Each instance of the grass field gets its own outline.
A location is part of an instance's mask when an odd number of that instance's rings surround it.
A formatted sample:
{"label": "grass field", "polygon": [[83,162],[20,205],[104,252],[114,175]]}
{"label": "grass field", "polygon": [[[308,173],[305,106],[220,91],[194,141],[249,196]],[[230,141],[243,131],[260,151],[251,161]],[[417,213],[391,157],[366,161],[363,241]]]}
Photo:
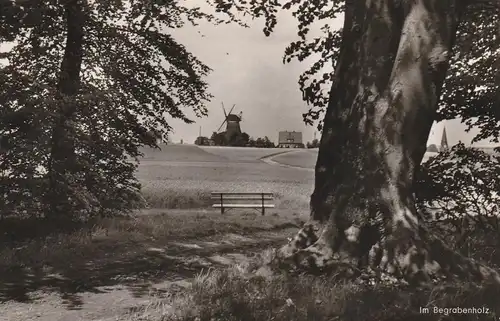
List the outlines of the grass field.
{"label": "grass field", "polygon": [[287,151],[283,149],[243,148],[198,147],[191,145],[170,145],[162,147],[162,151],[150,150],[145,150],[145,156],[141,161],[137,175],[143,186],[143,194],[151,208],[202,208],[210,206],[210,192],[215,191],[240,192],[271,192],[275,194],[277,208],[295,210],[308,208],[309,195],[312,193],[313,179],[312,173],[284,167],[270,165],[261,161],[262,157]]}
{"label": "grass field", "polygon": [[283,164],[296,167],[303,168],[308,168],[312,169],[315,167],[317,158],[318,152],[317,150],[304,150],[300,150],[294,151],[288,153],[280,154],[273,158],[274,161]]}
{"label": "grass field", "polygon": [[199,148],[203,149],[202,150],[217,156],[224,157],[229,160],[239,162],[255,162],[262,158],[267,156],[285,152],[290,151],[290,149],[274,148],[257,148],[235,147],[204,146]]}
{"label": "grass field", "polygon": [[[315,167],[318,154],[318,149],[309,149],[305,150],[294,151],[289,153],[285,153],[277,156],[272,159],[275,161],[287,165],[303,168],[309,168],[313,169]],[[435,156],[439,153],[429,152],[425,152],[422,162],[426,161],[431,157]]]}
{"label": "grass field", "polygon": [[[200,147],[193,145],[162,145],[161,150],[151,149],[143,149],[144,154],[137,172],[137,176],[142,184],[143,195],[150,208],[178,208],[182,209],[210,207],[210,192],[215,191],[238,192],[274,192],[276,199],[276,205],[278,209],[300,210],[307,210],[310,195],[312,191],[314,180],[314,172],[300,169],[313,169],[315,165],[318,151],[305,149],[255,148],[231,147]],[[260,159],[271,156],[274,162],[286,166],[274,166],[264,162]],[[426,159],[430,156],[426,154]]]}

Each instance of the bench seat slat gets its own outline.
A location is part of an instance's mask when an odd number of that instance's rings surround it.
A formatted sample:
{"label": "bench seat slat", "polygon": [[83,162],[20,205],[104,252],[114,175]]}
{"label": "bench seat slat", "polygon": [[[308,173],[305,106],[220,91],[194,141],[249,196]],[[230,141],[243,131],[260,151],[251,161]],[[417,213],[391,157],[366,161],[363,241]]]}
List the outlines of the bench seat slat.
{"label": "bench seat slat", "polygon": [[258,192],[252,193],[237,193],[215,192],[210,193],[214,196],[219,196],[219,198],[221,194],[225,195],[236,196],[262,196],[260,195],[269,196],[273,196],[273,193],[256,193]]}
{"label": "bench seat slat", "polygon": [[[243,201],[252,200],[260,200],[264,199],[266,201],[271,201],[275,199],[273,198],[274,197],[264,196],[264,198],[260,197],[256,196],[258,197],[253,196],[251,197],[235,197],[231,196],[229,197],[223,196],[222,200],[223,199],[224,201],[229,200],[239,200]],[[219,200],[222,198],[218,197],[212,196],[211,199],[214,200]]]}
{"label": "bench seat slat", "polygon": [[268,208],[273,208],[276,206],[273,204],[264,204],[264,206],[261,205],[263,204],[224,204],[222,207],[221,204],[215,204],[211,207],[216,208],[222,208],[220,207],[229,208],[263,208],[261,207]]}

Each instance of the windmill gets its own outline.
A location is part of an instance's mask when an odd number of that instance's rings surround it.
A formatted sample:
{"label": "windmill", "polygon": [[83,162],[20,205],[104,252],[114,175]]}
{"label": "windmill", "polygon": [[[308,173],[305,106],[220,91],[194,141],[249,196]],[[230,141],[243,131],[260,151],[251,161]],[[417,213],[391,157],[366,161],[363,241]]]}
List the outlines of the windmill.
{"label": "windmill", "polygon": [[220,133],[221,128],[226,124],[226,128],[225,133],[224,131],[227,140],[228,140],[235,135],[241,135],[242,131],[241,133],[240,123],[242,119],[242,112],[238,113],[240,115],[232,114],[232,112],[235,106],[235,103],[232,107],[229,112],[230,113],[226,113],[226,111],[223,103],[222,102],[222,107],[225,117],[224,121],[222,123],[218,129],[216,133]]}

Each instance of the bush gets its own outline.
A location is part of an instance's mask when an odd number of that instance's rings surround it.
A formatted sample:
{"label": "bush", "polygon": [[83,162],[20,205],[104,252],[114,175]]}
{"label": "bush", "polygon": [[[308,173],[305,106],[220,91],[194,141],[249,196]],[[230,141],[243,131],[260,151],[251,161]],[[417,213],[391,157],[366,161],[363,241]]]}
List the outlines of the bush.
{"label": "bush", "polygon": [[[17,110],[11,106],[5,106],[0,113],[0,150],[2,157],[0,164],[0,212],[2,216],[33,217],[46,217],[58,220],[77,219],[87,219],[92,216],[103,216],[114,215],[131,209],[141,202],[140,185],[135,176],[136,164],[132,160],[139,155],[139,146],[154,143],[145,138],[125,140],[128,130],[124,127],[109,127],[106,122],[113,107],[100,101],[102,97],[98,95],[89,95],[83,103],[88,108],[99,106],[91,117],[85,113],[85,109],[78,110],[76,117],[78,121],[70,122],[71,132],[68,144],[74,152],[74,157],[65,157],[62,171],[61,165],[52,167],[52,176],[49,164],[53,158],[50,134],[56,122],[55,116],[57,104],[34,101],[32,106]],[[50,180],[58,176],[56,188],[50,193]],[[64,209],[55,215],[52,205],[61,205]],[[24,123],[34,124],[26,127]]]}
{"label": "bush", "polygon": [[[439,229],[439,234],[446,238],[454,246],[463,250],[472,237],[483,238],[487,235],[495,235],[498,240],[498,228],[499,224],[498,215],[500,207],[500,198],[498,194],[500,190],[500,155],[496,153],[491,154],[484,151],[469,147],[459,143],[448,150],[440,153],[423,164],[419,173],[416,185],[417,206],[422,211],[424,219],[434,228]],[[468,249],[465,253],[472,253]]]}

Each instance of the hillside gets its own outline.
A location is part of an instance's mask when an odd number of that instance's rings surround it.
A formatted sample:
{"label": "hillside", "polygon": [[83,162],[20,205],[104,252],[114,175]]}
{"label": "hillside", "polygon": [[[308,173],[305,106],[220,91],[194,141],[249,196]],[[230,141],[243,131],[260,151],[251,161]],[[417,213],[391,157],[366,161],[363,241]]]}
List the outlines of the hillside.
{"label": "hillside", "polygon": [[217,155],[209,153],[195,145],[173,144],[166,145],[162,144],[159,149],[149,148],[146,147],[141,149],[141,152],[144,153],[144,157],[140,158],[140,161],[154,161],[179,162],[183,161],[196,162],[217,162],[228,161],[223,155]]}

